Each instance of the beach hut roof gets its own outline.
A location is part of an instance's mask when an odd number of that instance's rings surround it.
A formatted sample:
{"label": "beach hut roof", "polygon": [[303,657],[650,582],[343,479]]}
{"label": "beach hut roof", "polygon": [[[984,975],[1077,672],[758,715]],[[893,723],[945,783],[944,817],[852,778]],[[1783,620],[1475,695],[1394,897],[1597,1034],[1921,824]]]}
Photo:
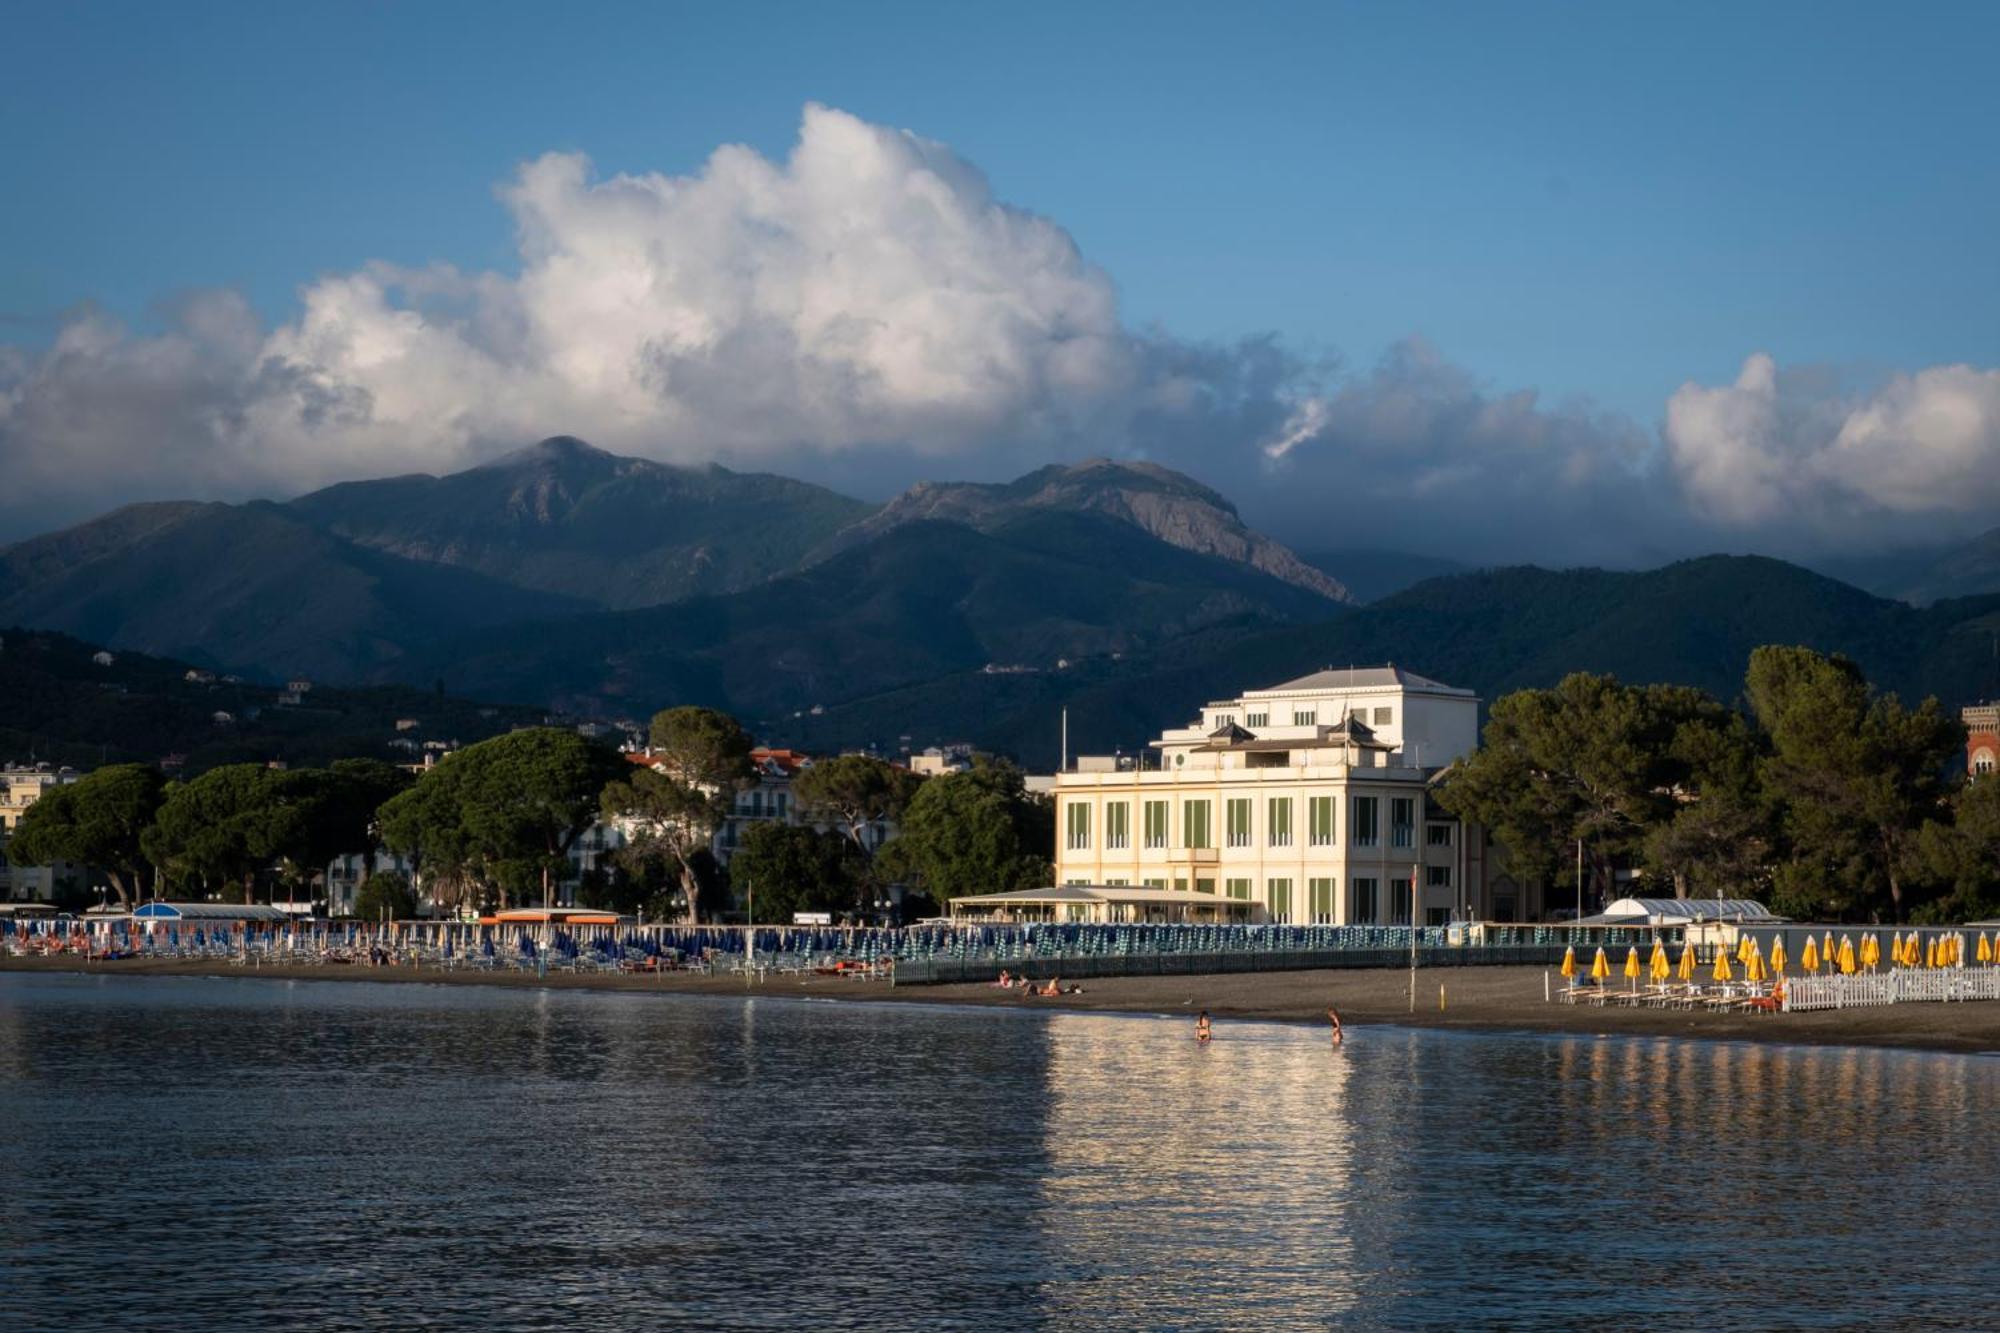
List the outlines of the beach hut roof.
{"label": "beach hut roof", "polygon": [[142,904],[132,912],[132,917],[142,920],[232,921],[279,922],[290,920],[289,915],[279,908],[256,904],[236,904],[201,902],[172,902],[156,901]]}
{"label": "beach hut roof", "polygon": [[1629,925],[1672,926],[1707,921],[1773,923],[1786,920],[1774,914],[1760,902],[1747,899],[1624,898],[1610,903],[1600,916],[1579,920],[1577,925]]}

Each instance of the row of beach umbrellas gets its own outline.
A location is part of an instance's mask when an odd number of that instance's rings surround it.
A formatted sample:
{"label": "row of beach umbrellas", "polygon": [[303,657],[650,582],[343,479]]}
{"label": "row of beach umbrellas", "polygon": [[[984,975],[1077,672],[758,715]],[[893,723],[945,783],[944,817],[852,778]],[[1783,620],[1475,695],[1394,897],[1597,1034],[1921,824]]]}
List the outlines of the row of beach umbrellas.
{"label": "row of beach umbrellas", "polygon": [[[1823,968],[1849,975],[1879,967],[1885,954],[1878,934],[1844,935],[1837,941],[1829,930],[1822,940],[1808,935],[1797,964],[1804,974],[1818,974]],[[1904,935],[1894,934],[1886,955],[1895,966],[1912,969],[1964,966],[1966,941],[1962,934]],[[1621,970],[1624,977],[1635,982],[1644,975],[1657,985],[1676,975],[1681,982],[1692,982],[1698,967],[1692,943],[1683,942],[1678,960],[1670,966],[1665,945],[1656,939],[1647,960],[1642,964],[1637,946],[1630,947]],[[1762,982],[1784,974],[1789,962],[1782,935],[1772,938],[1768,957],[1754,937],[1741,935],[1734,955],[1747,981]],[[1992,936],[1977,934],[1973,955],[1980,964],[2000,963],[2000,930]],[[1601,982],[1613,976],[1613,967],[1604,947],[1597,947],[1588,972],[1591,980]],[[1711,978],[1719,983],[1735,979],[1729,951],[1718,949],[1711,966]],[[1577,976],[1578,962],[1573,944],[1566,951],[1559,971],[1568,980]]]}

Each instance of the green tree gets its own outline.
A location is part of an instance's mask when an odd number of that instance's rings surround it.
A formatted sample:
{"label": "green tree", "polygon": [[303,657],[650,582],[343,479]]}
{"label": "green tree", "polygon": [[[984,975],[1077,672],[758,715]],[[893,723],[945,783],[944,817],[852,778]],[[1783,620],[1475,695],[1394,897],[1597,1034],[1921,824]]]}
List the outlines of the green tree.
{"label": "green tree", "polygon": [[731,881],[758,923],[788,923],[798,911],[846,911],[854,908],[867,871],[866,856],[844,835],[771,821],[753,824],[746,832],[731,861]]}
{"label": "green tree", "polygon": [[537,885],[546,902],[554,876],[566,869],[569,848],[599,818],[598,795],[624,764],[617,754],[568,730],[531,727],[470,746],[446,758],[381,809],[380,828],[386,844],[431,871],[466,877],[479,886],[499,889],[503,902],[526,897]]}
{"label": "green tree", "polygon": [[369,877],[355,894],[354,915],[365,921],[404,920],[415,917],[418,909],[416,897],[405,877],[396,871],[386,871]]}
{"label": "green tree", "polygon": [[936,900],[1047,885],[1052,872],[1049,855],[1054,849],[1054,821],[1047,803],[1026,794],[1020,772],[1011,766],[981,758],[971,771],[926,779],[905,810],[899,835],[884,847],[876,865],[879,876],[913,882]]}
{"label": "green tree", "polygon": [[1950,819],[1928,819],[1919,832],[1917,860],[1923,878],[1933,892],[1932,900],[1913,910],[1912,919],[1932,925],[2000,916],[2000,781],[1987,778],[1969,783],[1958,792]]}
{"label": "green tree", "polygon": [[165,780],[159,771],[147,765],[125,764],[102,767],[71,784],[49,788],[22,816],[6,847],[8,859],[19,866],[50,865],[63,861],[93,868],[104,873],[122,907],[129,907],[138,896],[148,861],[140,840],[164,801]]}
{"label": "green tree", "polygon": [[1893,695],[1874,696],[1858,667],[1848,659],[1798,647],[1766,646],[1752,653],[1745,691],[1770,748],[1761,768],[1765,787],[1782,805],[1785,846],[1774,874],[1774,907],[1793,915],[1906,919],[1905,881],[1919,866],[1920,829],[1942,811],[1946,765],[1964,745],[1964,729],[1931,699],[1910,710]]}
{"label": "green tree", "polygon": [[900,819],[924,779],[901,767],[870,756],[846,755],[813,763],[792,780],[792,794],[802,813],[813,821],[831,824],[839,828],[859,851],[867,852],[863,834],[872,825]]}
{"label": "green tree", "polygon": [[140,836],[145,856],[175,883],[207,893],[230,881],[240,885],[246,901],[258,900],[257,875],[268,867],[279,839],[274,834],[273,771],[258,763],[219,766],[189,781],[168,783],[153,823]]}
{"label": "green tree", "polygon": [[696,869],[696,854],[707,850],[738,792],[754,780],[751,737],[733,718],[715,710],[689,706],[665,710],[653,717],[650,730],[652,767],[637,769],[603,787],[602,804],[606,813],[624,820],[628,828],[627,862],[637,865],[664,863],[676,866],[688,921],[701,918],[701,878]]}
{"label": "green tree", "polygon": [[1728,711],[1700,691],[1678,686],[1625,686],[1614,677],[1575,672],[1550,690],[1521,690],[1496,700],[1479,750],[1457,767],[1437,794],[1441,805],[1461,818],[1483,824],[1506,849],[1515,875],[1552,883],[1566,876],[1569,849],[1581,842],[1586,853],[1586,873],[1604,886],[1615,863],[1637,861],[1651,832],[1673,820],[1691,770],[1691,759],[1675,751],[1677,742],[1697,731],[1728,731]]}
{"label": "green tree", "polygon": [[1730,712],[1719,717],[1695,716],[1677,728],[1670,752],[1679,765],[1674,793],[1676,808],[1670,822],[1654,825],[1645,843],[1648,868],[1673,880],[1675,896],[1765,897],[1768,893],[1778,811],[1764,790],[1760,776],[1761,742],[1742,715]]}

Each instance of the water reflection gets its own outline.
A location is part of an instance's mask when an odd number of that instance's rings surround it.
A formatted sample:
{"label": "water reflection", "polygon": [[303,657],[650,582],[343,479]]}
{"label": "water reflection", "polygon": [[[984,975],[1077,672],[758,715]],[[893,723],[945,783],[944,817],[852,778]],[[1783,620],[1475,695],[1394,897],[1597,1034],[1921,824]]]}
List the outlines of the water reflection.
{"label": "water reflection", "polygon": [[1982,1323],[2000,1272],[1983,1207],[2000,1070],[1992,1061],[1874,1050],[1360,1031],[1336,1049],[1320,1029],[1226,1024],[1202,1047],[1185,1020],[464,988],[0,976],[0,1117],[22,1144],[0,1198],[0,1324],[32,1328],[197,1326],[355,1328],[727,1327],[1423,1327],[1741,1318],[1768,1324]]}

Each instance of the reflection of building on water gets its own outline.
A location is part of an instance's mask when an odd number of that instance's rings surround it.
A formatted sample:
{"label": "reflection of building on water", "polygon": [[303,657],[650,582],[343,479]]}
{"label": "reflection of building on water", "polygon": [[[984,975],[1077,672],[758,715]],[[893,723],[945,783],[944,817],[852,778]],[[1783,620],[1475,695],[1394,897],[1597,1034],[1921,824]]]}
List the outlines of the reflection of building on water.
{"label": "reflection of building on water", "polygon": [[1104,921],[1228,921],[1342,925],[1411,924],[1441,925],[1455,919],[1525,920],[1541,913],[1511,882],[1493,876],[1483,831],[1463,824],[1429,799],[1433,781],[1477,745],[1478,696],[1394,666],[1323,671],[1204,706],[1198,719],[1151,742],[1154,755],[1137,764],[1115,756],[1083,757],[1057,776],[1056,885],[1086,892],[1027,898],[998,895],[956,900],[953,912],[1015,920]]}
{"label": "reflection of building on water", "polygon": [[[1365,1166],[1364,1121],[1384,1126],[1408,1108],[1363,1110],[1355,1104],[1355,1063],[1320,1031],[1285,1025],[1218,1023],[1213,1043],[1192,1041],[1192,1019],[1156,1022],[1121,1015],[1049,1015],[1048,1108],[1038,1236],[1054,1269],[1076,1279],[1044,1288],[1045,1316],[1056,1327],[1170,1327],[1210,1323],[1221,1303],[1251,1292],[1272,1314],[1261,1319],[1240,1303],[1231,1308],[1240,1327],[1292,1326],[1307,1311],[1317,1321],[1359,1308],[1369,1249],[1404,1229],[1405,1203],[1395,1192],[1369,1190],[1365,1176],[1370,1169],[1396,1170],[1387,1158]],[[1397,1096],[1386,1083],[1374,1096]]]}

